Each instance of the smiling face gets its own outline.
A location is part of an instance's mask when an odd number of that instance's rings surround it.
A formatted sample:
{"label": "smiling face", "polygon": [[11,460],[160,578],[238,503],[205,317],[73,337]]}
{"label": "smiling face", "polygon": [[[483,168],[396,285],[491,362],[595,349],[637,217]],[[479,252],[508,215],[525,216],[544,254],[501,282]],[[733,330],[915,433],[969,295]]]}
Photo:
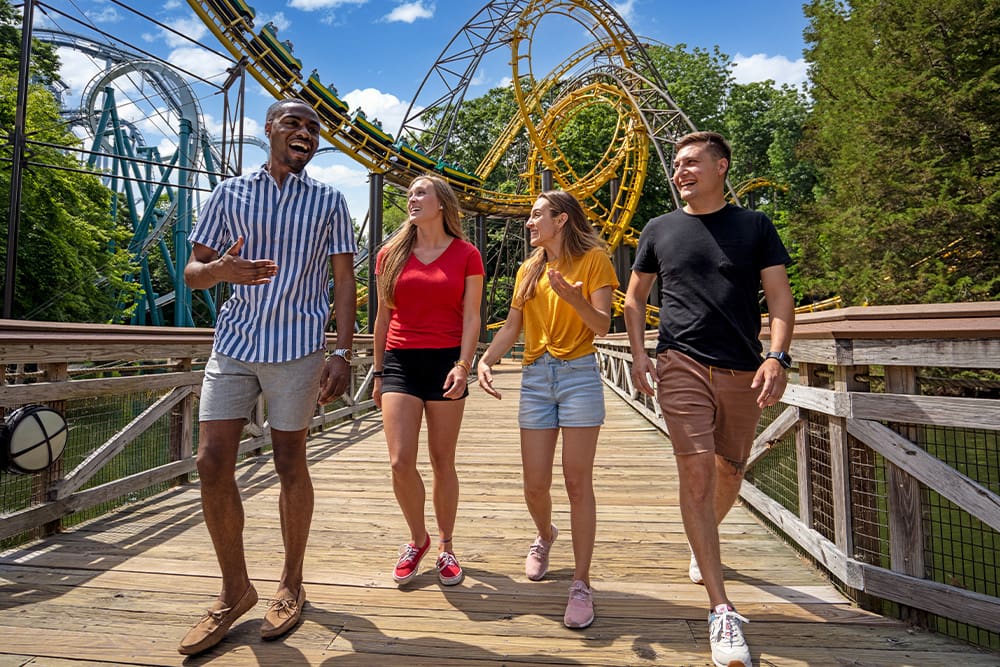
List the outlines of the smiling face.
{"label": "smiling face", "polygon": [[694,143],[683,147],[677,153],[673,163],[674,170],[673,181],[681,197],[686,203],[685,211],[693,212],[702,212],[719,208],[724,202],[725,175],[728,168],[728,161],[724,158],[718,158],[706,143]]}
{"label": "smiling face", "polygon": [[554,213],[551,203],[543,197],[539,197],[534,204],[526,225],[530,233],[530,243],[532,247],[544,247],[549,258],[553,259],[559,256],[562,242],[562,230],[569,216],[565,213]]}
{"label": "smiling face", "polygon": [[276,170],[283,173],[292,172],[299,173],[313,157],[319,145],[320,128],[319,119],[314,109],[301,102],[291,102],[280,105],[273,116],[266,121],[265,132],[270,140],[270,164],[272,173]]}
{"label": "smiling face", "polygon": [[407,198],[407,208],[409,215],[409,222],[418,226],[431,221],[440,221],[442,217],[442,204],[437,195],[436,189],[430,180],[423,178],[417,178],[411,182]]}

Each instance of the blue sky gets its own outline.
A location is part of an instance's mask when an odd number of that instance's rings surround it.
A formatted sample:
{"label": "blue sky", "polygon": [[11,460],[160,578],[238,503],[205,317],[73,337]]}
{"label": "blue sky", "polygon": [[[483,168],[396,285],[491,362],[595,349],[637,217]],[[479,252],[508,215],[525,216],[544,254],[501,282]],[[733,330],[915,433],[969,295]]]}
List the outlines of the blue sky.
{"label": "blue sky", "polygon": [[[422,80],[450,40],[484,4],[474,0],[248,0],[256,11],[256,27],[270,20],[279,28],[279,38],[290,40],[306,74],[316,67],[325,83],[333,83],[352,109],[361,106],[369,117],[379,117],[387,131],[394,135]],[[704,0],[694,3],[669,0],[632,0],[610,3],[638,36],[668,44],[711,49],[716,46],[733,58],[735,79],[742,82],[767,79],[799,85],[806,80],[806,68],[802,59],[804,19],[801,0]],[[220,80],[228,63],[192,43],[105,0],[48,0],[49,4],[67,17],[51,11],[37,18],[35,25],[98,37],[98,29],[122,43],[156,54],[204,78]],[[360,220],[365,215],[368,199],[365,169],[345,156],[328,154],[316,157],[309,173],[344,190],[353,215]],[[212,49],[223,50],[184,0],[135,0],[128,5]],[[563,59],[585,43],[582,32],[564,18],[540,30],[531,44],[537,72]],[[61,50],[62,76],[69,88],[64,98],[70,107],[103,65],[72,50]],[[468,94],[474,96],[509,80],[510,68],[500,54],[482,65]],[[272,99],[249,77],[246,105],[249,132],[259,134],[265,110]],[[218,131],[222,113],[220,96],[198,91],[207,126]],[[157,133],[161,126],[135,111],[148,143],[161,142],[161,152],[170,153],[170,133]],[[246,158],[252,164],[263,161],[263,154],[251,147]]]}

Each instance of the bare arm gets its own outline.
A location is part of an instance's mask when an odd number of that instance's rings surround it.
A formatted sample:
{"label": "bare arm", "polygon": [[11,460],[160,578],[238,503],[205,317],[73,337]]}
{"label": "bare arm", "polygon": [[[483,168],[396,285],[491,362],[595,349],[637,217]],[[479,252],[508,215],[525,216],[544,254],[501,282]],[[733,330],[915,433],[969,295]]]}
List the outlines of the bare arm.
{"label": "bare arm", "polygon": [[[357,309],[356,286],[353,265],[353,253],[339,253],[330,256],[331,269],[334,280],[334,312],[336,320],[337,336],[336,349],[352,349],[354,330]],[[329,403],[344,393],[348,387],[351,371],[350,365],[341,357],[332,356],[326,360],[321,380],[321,390],[319,400],[321,404]]]}
{"label": "bare arm", "polygon": [[481,327],[480,307],[482,299],[484,275],[470,275],[465,277],[465,284],[463,300],[463,329],[460,356],[460,360],[467,362],[468,366],[457,365],[452,368],[447,377],[444,386],[446,398],[458,398],[462,396],[468,383],[468,378],[472,368],[471,364],[474,357]]}
{"label": "bare arm", "polygon": [[497,333],[478,363],[478,383],[487,393],[499,399],[501,398],[501,394],[493,388],[493,379],[491,368],[515,343],[521,331],[523,322],[523,314],[520,309],[510,308],[505,323]]}
{"label": "bare arm", "polygon": [[[373,343],[374,369],[381,372],[384,367],[384,359],[390,315],[390,309],[379,299],[373,331]],[[373,398],[377,407],[381,410],[382,386],[382,377],[375,377],[373,381]],[[376,289],[374,283],[369,289]],[[376,274],[375,280],[376,284],[379,278]]]}
{"label": "bare arm", "polygon": [[256,260],[244,259],[239,254],[245,244],[242,235],[221,257],[216,251],[202,244],[194,243],[191,256],[184,272],[185,282],[193,289],[208,289],[221,282],[227,282],[232,284],[255,285],[268,284],[277,273],[278,267],[274,260],[264,259]]}
{"label": "bare arm", "polygon": [[[786,269],[782,264],[762,269],[761,280],[769,313],[770,351],[787,351],[791,345],[794,323],[794,299],[791,291]],[[762,388],[757,400],[758,405],[763,408],[776,404],[781,399],[787,383],[787,374],[778,361],[773,359],[767,359],[760,365],[752,383],[752,388]]]}
{"label": "bare arm", "polygon": [[656,277],[655,273],[641,273],[633,271],[628,285],[624,308],[624,318],[633,360],[631,373],[634,386],[641,392],[650,396],[654,395],[654,387],[646,377],[655,378],[655,368],[645,350],[646,310],[646,303]]}

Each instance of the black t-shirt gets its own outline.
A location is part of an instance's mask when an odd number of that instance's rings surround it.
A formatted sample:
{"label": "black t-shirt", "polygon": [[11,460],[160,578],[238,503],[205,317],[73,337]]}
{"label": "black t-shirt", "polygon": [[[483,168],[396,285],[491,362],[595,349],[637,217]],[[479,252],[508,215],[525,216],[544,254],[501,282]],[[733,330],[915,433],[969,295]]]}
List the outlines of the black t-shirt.
{"label": "black t-shirt", "polygon": [[771,221],[762,213],[727,204],[723,209],[707,215],[693,215],[677,210],[651,220],[641,233],[633,270],[642,273],[658,273],[661,283],[661,300],[658,353],[674,348],[704,364],[737,370],[756,370],[761,362],[762,345],[759,340],[761,318],[758,300],[761,270],[770,266],[787,265],[791,260]]}

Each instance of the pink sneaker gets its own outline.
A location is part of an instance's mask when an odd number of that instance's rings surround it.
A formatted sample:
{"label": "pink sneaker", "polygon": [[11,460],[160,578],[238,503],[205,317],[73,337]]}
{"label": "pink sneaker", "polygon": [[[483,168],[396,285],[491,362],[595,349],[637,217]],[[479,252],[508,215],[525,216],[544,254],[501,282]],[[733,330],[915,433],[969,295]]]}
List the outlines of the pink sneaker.
{"label": "pink sneaker", "polygon": [[453,553],[446,551],[439,554],[436,565],[439,580],[443,585],[452,586],[461,583],[464,578],[464,572]]}
{"label": "pink sneaker", "polygon": [[525,570],[527,578],[533,581],[541,580],[547,572],[549,564],[549,554],[551,547],[558,535],[558,531],[554,525],[552,525],[552,540],[547,542],[540,535],[536,536],[535,540],[529,549],[525,564]]}
{"label": "pink sneaker", "polygon": [[582,580],[575,580],[569,590],[569,598],[564,617],[564,623],[567,628],[582,629],[591,625],[595,617],[591,590]]}
{"label": "pink sneaker", "polygon": [[410,582],[418,573],[419,564],[431,545],[431,539],[428,533],[424,546],[418,548],[414,543],[403,544],[400,549],[400,556],[394,569],[393,578],[398,584],[402,585]]}

